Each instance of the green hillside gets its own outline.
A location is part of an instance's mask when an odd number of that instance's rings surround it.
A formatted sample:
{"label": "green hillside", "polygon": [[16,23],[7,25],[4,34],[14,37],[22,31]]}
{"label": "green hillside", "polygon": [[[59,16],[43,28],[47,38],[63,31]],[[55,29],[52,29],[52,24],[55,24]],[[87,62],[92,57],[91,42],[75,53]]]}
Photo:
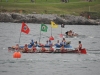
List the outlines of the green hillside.
{"label": "green hillside", "polygon": [[33,13],[46,14],[44,13],[51,14],[67,14],[80,15],[81,12],[95,12],[99,13],[100,11],[100,0],[92,0],[92,2],[88,2],[87,0],[69,0],[69,2],[65,2],[67,3],[60,1],[62,0],[34,0],[34,2],[31,2],[31,0],[7,0],[9,1],[5,0],[0,0],[1,1],[0,4],[0,12],[11,12],[26,13]]}

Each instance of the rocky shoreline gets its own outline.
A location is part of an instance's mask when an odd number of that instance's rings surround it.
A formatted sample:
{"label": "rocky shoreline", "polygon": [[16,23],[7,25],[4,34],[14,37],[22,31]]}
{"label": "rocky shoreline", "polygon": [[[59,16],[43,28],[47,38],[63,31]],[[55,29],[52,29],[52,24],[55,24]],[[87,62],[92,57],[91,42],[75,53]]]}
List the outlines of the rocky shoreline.
{"label": "rocky shoreline", "polygon": [[68,15],[64,15],[50,14],[30,14],[24,15],[26,14],[12,13],[0,13],[0,22],[6,22],[19,23],[23,22],[23,21],[27,23],[35,23],[39,24],[43,23],[46,24],[50,24],[51,20],[52,20],[58,24],[65,24],[68,25],[66,24],[71,25],[100,25],[100,19],[95,20],[91,19],[88,19],[84,17],[80,16]]}

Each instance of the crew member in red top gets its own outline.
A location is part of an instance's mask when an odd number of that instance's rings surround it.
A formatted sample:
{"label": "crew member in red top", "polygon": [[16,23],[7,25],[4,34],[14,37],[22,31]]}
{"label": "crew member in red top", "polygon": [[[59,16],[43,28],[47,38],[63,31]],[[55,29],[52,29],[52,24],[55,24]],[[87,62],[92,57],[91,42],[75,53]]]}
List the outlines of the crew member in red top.
{"label": "crew member in red top", "polygon": [[18,50],[19,50],[19,46],[20,45],[16,44],[15,49]]}
{"label": "crew member in red top", "polygon": [[52,52],[54,52],[54,49],[51,44],[49,50]]}
{"label": "crew member in red top", "polygon": [[65,52],[66,48],[65,50],[64,45],[62,45],[62,47],[60,49],[61,52]]}
{"label": "crew member in red top", "polygon": [[28,51],[28,45],[26,43],[23,49],[23,52],[27,53]]}
{"label": "crew member in red top", "polygon": [[45,52],[46,50],[43,44],[41,47],[41,52]]}
{"label": "crew member in red top", "polygon": [[37,49],[36,48],[34,44],[32,47],[32,52],[36,52]]}

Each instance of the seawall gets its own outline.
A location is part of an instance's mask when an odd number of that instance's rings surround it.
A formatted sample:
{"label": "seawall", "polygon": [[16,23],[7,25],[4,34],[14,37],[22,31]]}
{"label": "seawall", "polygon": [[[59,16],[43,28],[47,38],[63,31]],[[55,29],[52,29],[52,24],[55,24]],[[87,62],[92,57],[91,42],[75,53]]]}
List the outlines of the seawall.
{"label": "seawall", "polygon": [[53,21],[58,24],[65,24],[68,25],[66,24],[71,25],[99,25],[100,23],[100,19],[97,20],[89,19],[86,18],[81,16],[68,15],[64,15],[50,14],[29,14],[25,15],[27,14],[12,13],[0,13],[0,22],[6,22],[19,23],[23,22],[23,21],[27,23],[33,23],[42,24],[40,23],[50,24],[51,21]]}

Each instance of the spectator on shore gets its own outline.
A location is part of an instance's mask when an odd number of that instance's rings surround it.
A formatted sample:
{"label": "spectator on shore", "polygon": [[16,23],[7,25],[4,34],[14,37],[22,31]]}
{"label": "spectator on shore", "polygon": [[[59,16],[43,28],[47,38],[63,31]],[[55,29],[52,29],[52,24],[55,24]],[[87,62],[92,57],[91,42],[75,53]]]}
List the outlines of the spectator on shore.
{"label": "spectator on shore", "polygon": [[18,0],[13,0],[16,2],[18,2]]}
{"label": "spectator on shore", "polygon": [[34,0],[31,0],[31,2],[34,2]]}
{"label": "spectator on shore", "polygon": [[8,0],[5,1],[8,2]]}

